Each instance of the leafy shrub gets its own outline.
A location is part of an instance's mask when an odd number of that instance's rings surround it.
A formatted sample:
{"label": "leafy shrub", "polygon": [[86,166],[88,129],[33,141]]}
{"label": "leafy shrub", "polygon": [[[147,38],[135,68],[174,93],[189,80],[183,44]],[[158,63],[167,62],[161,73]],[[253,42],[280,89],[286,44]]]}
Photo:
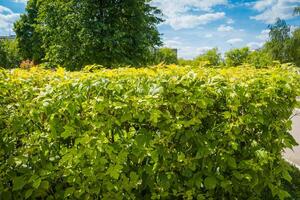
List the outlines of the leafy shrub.
{"label": "leafy shrub", "polygon": [[67,72],[60,68],[56,72],[33,68],[26,70],[17,69],[10,71],[1,70],[0,76],[0,199],[46,198],[51,199],[242,199],[260,199],[266,191],[281,199],[289,196],[283,186],[283,179],[291,180],[281,156],[283,148],[294,146],[295,142],[289,132],[291,125],[289,118],[296,103],[298,78],[292,70],[285,67],[269,69],[238,68],[212,69],[173,66],[133,69],[98,70],[94,73],[84,72]]}

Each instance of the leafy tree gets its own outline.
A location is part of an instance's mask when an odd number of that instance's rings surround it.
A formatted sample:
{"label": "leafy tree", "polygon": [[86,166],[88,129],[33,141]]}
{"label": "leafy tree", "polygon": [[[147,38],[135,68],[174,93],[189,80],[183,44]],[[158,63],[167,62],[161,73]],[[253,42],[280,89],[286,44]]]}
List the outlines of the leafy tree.
{"label": "leafy tree", "polygon": [[291,41],[290,39],[291,43],[290,41],[291,46],[290,55],[292,59],[291,61],[295,63],[299,68],[300,66],[300,28],[296,29],[292,34]]}
{"label": "leafy tree", "polygon": [[20,67],[19,66],[22,60],[22,56],[21,55],[18,47],[18,43],[17,40],[13,39],[15,40],[4,40],[3,42],[4,48],[6,52],[8,65],[7,67],[12,68]]}
{"label": "leafy tree", "polygon": [[250,52],[249,53],[246,59],[246,63],[250,64],[256,67],[257,68],[264,68],[269,66],[273,66],[273,60],[270,54],[264,50],[258,50]]}
{"label": "leafy tree", "polygon": [[265,49],[269,52],[273,59],[282,62],[282,63],[291,61],[290,50],[291,46],[290,35],[290,28],[286,23],[284,20],[278,19],[274,25],[269,25],[270,32],[269,35],[270,40],[265,44]]}
{"label": "leafy tree", "polygon": [[[37,0],[29,0],[27,8],[27,13],[21,17],[21,20],[16,23],[16,32],[20,41],[25,47],[26,58],[31,56],[30,52],[38,52],[36,58],[40,56],[51,66],[61,65],[72,70],[77,69],[89,64],[100,64],[111,67],[119,65],[143,65],[150,61],[153,49],[161,45],[160,36],[156,25],[162,21],[160,18],[161,11],[149,4],[150,0],[127,0],[123,1],[103,0],[45,0],[41,1]],[[38,41],[30,46],[26,47],[25,41]],[[31,51],[36,49],[42,51]]]}
{"label": "leafy tree", "polygon": [[296,15],[300,15],[300,5],[298,8],[297,6],[294,10],[294,14]]}
{"label": "leafy tree", "polygon": [[228,66],[233,67],[238,66],[246,62],[247,59],[250,53],[250,51],[248,47],[244,47],[244,48],[237,49],[239,48],[233,49],[225,53],[225,64]]}
{"label": "leafy tree", "polygon": [[156,63],[159,63],[164,62],[166,64],[176,64],[178,63],[177,56],[176,52],[173,49],[169,48],[162,48],[158,50],[156,54]]}
{"label": "leafy tree", "polygon": [[2,67],[6,68],[8,62],[7,59],[7,54],[4,47],[3,40],[0,40],[0,67]]}
{"label": "leafy tree", "polygon": [[209,63],[206,65],[211,66],[217,66],[221,64],[222,60],[221,54],[219,53],[217,48],[213,48],[213,49],[207,51],[203,54],[199,56],[194,59],[194,63],[197,65],[199,63],[204,62],[202,61],[206,61]]}
{"label": "leafy tree", "polygon": [[22,59],[20,55],[19,50],[17,47],[17,41],[15,40],[0,40],[0,67],[9,68],[14,68],[18,67]]}
{"label": "leafy tree", "polygon": [[26,8],[26,13],[22,15],[21,14],[20,20],[17,21],[14,25],[14,30],[16,33],[20,53],[24,59],[27,59],[32,60],[36,63],[40,63],[45,54],[43,48],[42,50],[42,45],[41,36],[36,29],[37,25],[37,18],[39,10],[39,4],[38,0],[29,0],[27,5]]}

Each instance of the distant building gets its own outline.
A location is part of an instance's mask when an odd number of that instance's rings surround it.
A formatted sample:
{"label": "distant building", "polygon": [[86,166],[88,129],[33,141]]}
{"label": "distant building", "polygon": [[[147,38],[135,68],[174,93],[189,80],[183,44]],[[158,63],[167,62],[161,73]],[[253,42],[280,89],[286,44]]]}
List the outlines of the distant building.
{"label": "distant building", "polygon": [[12,40],[16,38],[16,35],[12,35],[8,36],[0,36],[0,40]]}
{"label": "distant building", "polygon": [[176,48],[171,48],[171,50],[175,53],[177,58],[178,58],[178,49]]}

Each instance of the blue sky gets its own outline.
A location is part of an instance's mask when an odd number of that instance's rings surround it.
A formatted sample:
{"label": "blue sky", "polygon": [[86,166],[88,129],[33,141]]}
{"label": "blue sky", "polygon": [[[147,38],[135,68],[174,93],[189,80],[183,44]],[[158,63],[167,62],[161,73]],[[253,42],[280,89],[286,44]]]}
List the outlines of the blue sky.
{"label": "blue sky", "polygon": [[[248,46],[253,49],[261,47],[267,39],[268,33],[267,26],[275,21],[277,17],[284,19],[291,25],[293,30],[300,25],[300,17],[293,16],[293,8],[300,5],[300,0],[153,0],[152,4],[160,8],[164,15],[165,22],[159,26],[159,30],[162,35],[163,41],[165,46],[179,49],[179,57],[192,58],[202,53],[211,48],[218,47],[221,52],[234,48]],[[13,22],[17,20],[22,12],[23,14],[26,4],[26,0],[0,0],[0,35],[7,35],[12,32],[11,30]]]}

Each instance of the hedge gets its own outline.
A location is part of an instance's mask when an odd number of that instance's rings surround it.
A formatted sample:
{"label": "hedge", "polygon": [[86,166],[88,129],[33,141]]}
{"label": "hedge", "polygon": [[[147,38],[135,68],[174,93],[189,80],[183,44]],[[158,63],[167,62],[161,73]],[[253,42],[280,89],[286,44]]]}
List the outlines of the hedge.
{"label": "hedge", "polygon": [[165,199],[261,199],[268,193],[272,194],[272,198],[286,199],[290,195],[284,189],[285,180],[290,181],[289,168],[282,160],[281,154],[284,148],[291,148],[296,143],[289,133],[291,126],[290,116],[296,103],[298,77],[292,68],[284,66],[275,68],[257,70],[250,67],[244,67],[221,69],[210,69],[186,67],[172,65],[138,69],[130,68],[110,70],[106,69],[94,71],[68,72],[60,68],[55,71],[33,68],[29,70],[0,70],[0,199]]}

